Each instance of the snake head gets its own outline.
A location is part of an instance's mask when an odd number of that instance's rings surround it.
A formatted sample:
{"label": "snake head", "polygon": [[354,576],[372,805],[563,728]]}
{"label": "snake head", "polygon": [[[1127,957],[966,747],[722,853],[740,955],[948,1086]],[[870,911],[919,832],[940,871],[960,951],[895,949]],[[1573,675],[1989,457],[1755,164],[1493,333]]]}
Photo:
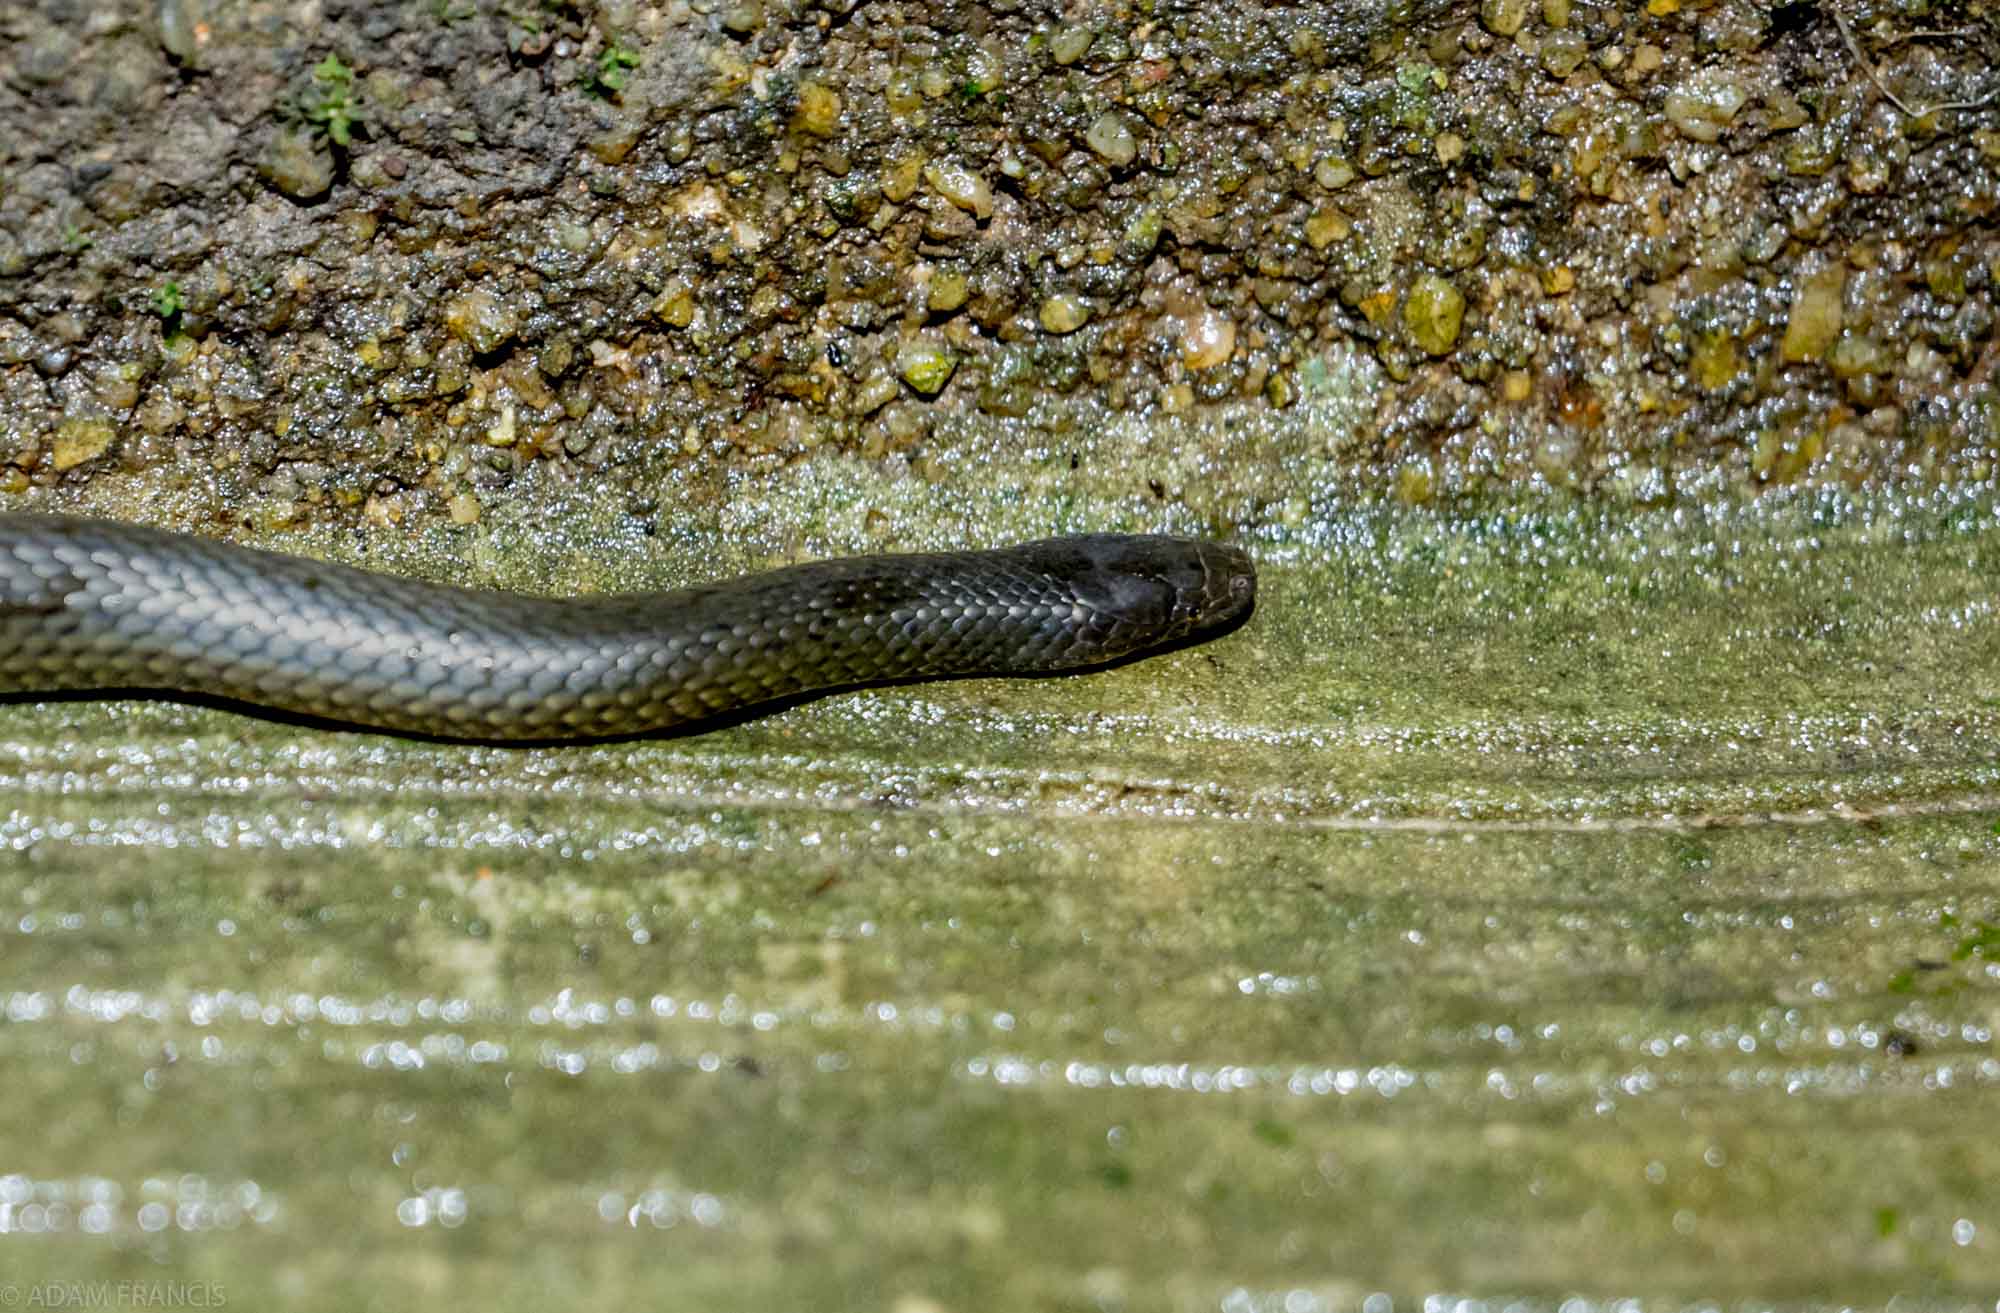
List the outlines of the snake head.
{"label": "snake head", "polygon": [[1257,571],[1243,550],[1211,541],[1162,536],[1095,535],[1065,541],[1082,558],[1070,579],[1078,600],[1092,613],[1100,649],[1097,660],[1110,660],[1217,633],[1240,624],[1254,609]]}

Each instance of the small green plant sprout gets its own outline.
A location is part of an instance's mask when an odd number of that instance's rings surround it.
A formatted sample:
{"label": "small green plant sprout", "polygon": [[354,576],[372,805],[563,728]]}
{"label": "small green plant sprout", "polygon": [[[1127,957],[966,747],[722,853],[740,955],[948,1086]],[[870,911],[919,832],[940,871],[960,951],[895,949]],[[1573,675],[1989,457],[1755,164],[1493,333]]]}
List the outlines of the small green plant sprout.
{"label": "small green plant sprout", "polygon": [[326,133],[333,144],[344,149],[350,145],[356,127],[365,127],[367,115],[361,94],[354,86],[354,72],[334,54],[330,54],[312,69],[312,84],[299,96],[298,111],[303,119]]}
{"label": "small green plant sprout", "polygon": [[184,305],[182,292],[177,282],[169,280],[153,291],[149,298],[150,307],[170,332],[178,324]]}
{"label": "small green plant sprout", "polygon": [[614,40],[598,57],[596,71],[585,81],[585,91],[605,99],[615,98],[627,85],[632,71],[642,63],[641,53]]}
{"label": "small green plant sprout", "polygon": [[176,281],[169,280],[151,292],[147,299],[147,307],[160,321],[163,338],[169,346],[185,343],[187,339],[183,324],[184,298],[182,290]]}

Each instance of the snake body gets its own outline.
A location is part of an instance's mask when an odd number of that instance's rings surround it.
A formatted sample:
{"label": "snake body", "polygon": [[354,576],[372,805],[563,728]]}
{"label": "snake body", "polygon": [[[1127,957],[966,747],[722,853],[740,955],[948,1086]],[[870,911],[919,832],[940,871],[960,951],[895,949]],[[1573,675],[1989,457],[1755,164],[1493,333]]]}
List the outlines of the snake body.
{"label": "snake body", "polygon": [[501,742],[597,738],[669,731],[812,692],[876,683],[953,676],[1039,674],[1102,664],[1232,627],[1254,605],[1255,568],[1240,549],[1186,538],[1108,535],[1059,538],[991,551],[859,557],[816,562],[677,591],[560,600],[434,584],[124,524],[51,515],[0,513],[0,694],[131,692],[210,699],[399,733]]}

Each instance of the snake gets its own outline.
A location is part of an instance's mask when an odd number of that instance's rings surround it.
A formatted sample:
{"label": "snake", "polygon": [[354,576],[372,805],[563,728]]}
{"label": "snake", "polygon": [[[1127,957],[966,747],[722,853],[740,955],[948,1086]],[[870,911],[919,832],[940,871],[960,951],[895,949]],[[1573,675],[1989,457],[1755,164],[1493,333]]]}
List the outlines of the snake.
{"label": "snake", "polygon": [[151,696],[418,737],[503,743],[556,742],[691,732],[839,689],[954,677],[1043,675],[1109,665],[1213,637],[1243,622],[1255,606],[1256,570],[1246,551],[1214,541],[1157,535],[1082,534],[987,550],[861,556],[814,561],[673,591],[554,598],[422,581],[122,522],[27,512],[0,512],[0,696]]}

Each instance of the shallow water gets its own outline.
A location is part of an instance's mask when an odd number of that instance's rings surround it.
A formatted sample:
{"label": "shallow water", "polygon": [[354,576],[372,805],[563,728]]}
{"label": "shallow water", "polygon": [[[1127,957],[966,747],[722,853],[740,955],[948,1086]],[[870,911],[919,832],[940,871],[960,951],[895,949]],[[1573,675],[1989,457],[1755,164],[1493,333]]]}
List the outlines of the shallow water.
{"label": "shallow water", "polygon": [[[0,1057],[11,1097],[0,1139],[0,1282],[24,1305],[127,1290],[342,1309],[440,1295],[525,1307],[618,1280],[666,1305],[972,1308],[1001,1288],[1042,1306],[1274,1310],[1732,1306],[1991,1307],[1999,1285],[2000,943],[2000,512],[1986,491],[1606,515],[1526,510],[1467,520],[1359,511],[1265,532],[1260,614],[1223,642],[1086,679],[941,685],[847,695],[700,739],[527,752],[431,745],[257,723],[216,711],[131,703],[0,706]],[[685,571],[683,547],[622,545],[596,567],[611,576]]]}

